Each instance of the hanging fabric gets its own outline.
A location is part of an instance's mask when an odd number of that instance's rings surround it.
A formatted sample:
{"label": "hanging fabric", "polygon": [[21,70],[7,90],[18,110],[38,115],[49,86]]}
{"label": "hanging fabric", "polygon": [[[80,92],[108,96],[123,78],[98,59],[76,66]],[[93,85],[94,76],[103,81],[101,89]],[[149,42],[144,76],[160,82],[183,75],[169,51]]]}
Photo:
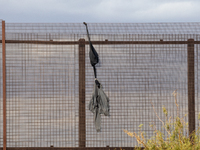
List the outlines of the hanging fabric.
{"label": "hanging fabric", "polygon": [[92,97],[89,103],[89,109],[94,115],[94,122],[97,133],[101,131],[101,114],[104,114],[105,116],[109,116],[109,99],[106,94],[105,94],[103,90],[103,86],[101,84],[98,80],[97,78],[97,74],[95,65],[99,62],[99,57],[97,52],[93,46],[90,40],[89,32],[88,30],[87,23],[83,22],[85,23],[83,23],[86,27],[87,34],[90,48],[89,53],[90,62],[93,68],[94,72],[94,76],[95,80],[94,85],[92,96]]}

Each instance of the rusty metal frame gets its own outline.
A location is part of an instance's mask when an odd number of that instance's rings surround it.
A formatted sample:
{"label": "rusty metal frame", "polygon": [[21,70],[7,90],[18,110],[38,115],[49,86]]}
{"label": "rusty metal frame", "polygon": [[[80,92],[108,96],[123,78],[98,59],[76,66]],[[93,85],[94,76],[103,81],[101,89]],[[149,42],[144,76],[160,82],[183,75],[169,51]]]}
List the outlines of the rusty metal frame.
{"label": "rusty metal frame", "polygon": [[194,39],[188,39],[189,45],[188,43],[187,50],[187,54],[188,70],[188,114],[189,130],[189,134],[192,134],[195,130],[195,64],[193,63],[195,63],[194,59],[195,61],[194,48]]}
{"label": "rusty metal frame", "polygon": [[[19,147],[11,148],[13,147],[8,147],[7,150],[133,150],[137,148],[135,147],[69,147],[65,148],[49,147]],[[141,149],[144,149],[142,146]],[[0,150],[3,150],[1,147]]]}
{"label": "rusty metal frame", "polygon": [[[109,147],[86,147],[86,138],[85,115],[85,62],[85,45],[90,43],[89,42],[84,40],[85,39],[81,39],[78,41],[36,41],[14,40],[6,40],[5,35],[5,21],[2,21],[2,40],[0,40],[0,43],[2,43],[2,59],[3,89],[3,148],[0,148],[0,150],[33,150],[37,149],[42,150],[65,150],[69,149],[72,150],[81,150],[79,149],[90,150],[94,149],[99,150],[104,150],[102,149],[109,150],[119,149],[121,148]],[[42,147],[30,147],[10,148],[6,148],[6,43],[16,43],[39,44],[50,44],[55,45],[59,44],[68,45],[79,45],[79,147],[75,148],[75,147],[62,148]],[[188,54],[188,108],[189,116],[188,114],[189,122],[189,133],[192,133],[195,129],[195,81],[194,54],[194,44],[200,44],[200,41],[195,41],[192,39],[187,40],[189,41],[106,41],[92,41],[93,44],[101,45],[100,44],[104,45],[137,44],[187,44],[188,48],[187,50]],[[131,147],[122,147],[122,149],[130,150],[135,148]]]}
{"label": "rusty metal frame", "polygon": [[5,21],[2,21],[2,78],[3,82],[2,80],[3,86],[3,150],[6,150],[6,52],[5,37]]}
{"label": "rusty metal frame", "polygon": [[79,42],[79,147],[85,147],[86,145],[86,123],[85,118],[86,120],[85,111],[85,45],[85,41],[84,39],[80,39]]}
{"label": "rusty metal frame", "polygon": [[[109,41],[105,40],[107,41],[92,41],[92,44],[97,44],[97,45],[101,44],[104,45],[109,45],[126,44],[188,44],[191,42],[189,41]],[[73,45],[77,44],[78,46],[79,42],[80,41],[34,41],[18,40],[7,40],[4,42],[9,43],[19,43],[36,44],[50,44],[55,45],[59,44],[68,45]],[[194,44],[200,44],[200,41],[193,41]],[[86,41],[82,43],[86,44],[90,44],[89,43],[88,41]],[[0,43],[2,43],[2,40],[0,40]]]}

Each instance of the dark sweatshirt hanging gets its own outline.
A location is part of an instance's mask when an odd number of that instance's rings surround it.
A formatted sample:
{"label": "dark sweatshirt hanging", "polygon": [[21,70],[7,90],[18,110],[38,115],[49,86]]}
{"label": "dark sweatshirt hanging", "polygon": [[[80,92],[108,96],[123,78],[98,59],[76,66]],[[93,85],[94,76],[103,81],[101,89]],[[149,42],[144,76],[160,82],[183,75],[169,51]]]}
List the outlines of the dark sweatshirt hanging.
{"label": "dark sweatshirt hanging", "polygon": [[101,114],[104,114],[105,116],[109,116],[109,99],[106,94],[105,94],[103,90],[103,86],[101,84],[97,79],[97,77],[95,65],[99,62],[99,58],[98,54],[92,44],[90,40],[89,32],[88,31],[87,25],[84,21],[84,23],[86,27],[88,39],[89,40],[90,50],[89,52],[90,62],[94,70],[95,81],[94,86],[92,97],[89,104],[89,109],[94,115],[94,121],[95,127],[97,132],[100,132],[101,128]]}
{"label": "dark sweatshirt hanging", "polygon": [[84,23],[86,27],[88,39],[89,40],[90,50],[89,52],[90,62],[93,67],[94,71],[94,75],[96,79],[97,77],[96,73],[96,69],[95,65],[99,62],[99,58],[98,54],[92,44],[90,40],[90,38],[88,28],[86,23],[84,21]]}

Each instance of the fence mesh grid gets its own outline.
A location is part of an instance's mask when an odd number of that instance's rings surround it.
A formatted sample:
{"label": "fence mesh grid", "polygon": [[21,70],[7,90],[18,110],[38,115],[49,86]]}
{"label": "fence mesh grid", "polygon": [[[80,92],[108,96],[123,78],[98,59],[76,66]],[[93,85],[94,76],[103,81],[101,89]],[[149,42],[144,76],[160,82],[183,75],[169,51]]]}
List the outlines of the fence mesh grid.
{"label": "fence mesh grid", "polygon": [[[162,110],[163,105],[167,108],[169,116],[175,117],[177,115],[174,96],[172,94],[176,89],[177,93],[177,101],[179,105],[179,113],[182,118],[188,112],[187,63],[187,44],[116,44],[109,45],[93,44],[99,54],[100,62],[97,66],[97,76],[104,88],[104,90],[110,99],[110,117],[102,116],[101,133],[96,133],[93,122],[93,115],[88,109],[88,105],[92,95],[92,91],[94,80],[93,70],[89,61],[89,46],[85,44],[85,57],[86,73],[85,77],[86,103],[85,107],[86,113],[86,147],[131,147],[136,146],[136,140],[123,132],[124,129],[134,133],[139,131],[138,125],[143,124],[143,129],[149,137],[153,135],[153,129],[149,128],[149,123],[154,123],[157,127],[157,129],[161,129],[162,124],[155,115],[154,110],[157,112],[161,119],[166,120]],[[69,45],[59,44],[54,45],[49,44],[6,43],[7,113],[7,147],[49,147],[52,145],[55,147],[78,147],[79,145],[79,84],[79,49],[78,44],[73,44]],[[92,41],[161,41],[186,41],[191,38],[195,40],[200,41],[199,35],[200,23],[153,23],[151,24],[89,24],[89,28]],[[86,31],[82,24],[34,24],[6,23],[6,40],[43,41],[77,41],[82,38],[87,41]],[[196,115],[196,128],[198,127],[199,97],[198,78],[199,80],[199,45],[195,44],[195,81]],[[1,88],[1,100],[0,107],[2,121],[2,85]],[[0,126],[1,136],[3,125],[1,120]],[[2,147],[2,135],[0,138],[0,147]],[[0,70],[2,67],[2,61],[0,63]],[[2,80],[2,72],[0,76]]]}
{"label": "fence mesh grid", "polygon": [[[199,85],[200,87],[199,83],[200,85],[199,79],[200,81],[200,46],[199,44],[195,44],[195,116],[196,114],[195,118],[196,124],[195,123],[196,130],[199,128],[200,124],[200,118],[198,117],[200,112],[200,102],[199,104],[200,98],[200,89]],[[196,36],[196,40],[200,40],[200,36]]]}
{"label": "fence mesh grid", "polygon": [[7,138],[8,142],[7,143],[8,147],[49,147],[52,145],[58,147],[58,146],[65,147],[67,146],[72,147],[76,146],[77,136],[77,114],[78,110],[76,107],[78,92],[74,90],[77,88],[77,77],[76,72],[77,70],[76,65],[77,60],[75,46],[65,46],[59,45],[55,46],[41,45],[17,44],[7,44],[6,50],[7,54],[6,62],[7,72]]}
{"label": "fence mesh grid", "polygon": [[[7,147],[48,147],[52,146],[57,147],[76,147],[78,140],[78,130],[77,126],[78,120],[78,110],[77,106],[78,94],[77,88],[78,88],[78,45],[51,45],[29,44],[6,44],[6,58],[7,80]],[[52,40],[48,38],[56,38],[56,40],[63,39],[62,34],[43,34],[19,33],[13,34],[6,28],[8,35],[7,39],[11,38],[23,40]],[[67,34],[65,38],[69,38]],[[73,41],[73,37],[70,38]]]}
{"label": "fence mesh grid", "polygon": [[[146,34],[183,34],[200,34],[200,22],[176,23],[161,23],[158,22],[154,23],[90,23],[88,24],[89,28],[91,34],[104,34],[108,35],[123,34],[141,34],[139,35]],[[8,30],[12,33],[58,33],[77,34],[86,34],[85,27],[82,23],[7,23],[6,25]],[[12,39],[14,38],[13,36]]]}
{"label": "fence mesh grid", "polygon": [[[139,124],[143,124],[143,129],[147,134],[148,138],[153,135],[153,130],[149,127],[149,123],[154,123],[157,127],[157,129],[161,129],[162,124],[155,115],[151,102],[152,101],[156,112],[157,112],[161,119],[165,120],[165,116],[162,112],[162,106],[165,106],[169,112],[169,116],[176,117],[176,108],[174,96],[172,94],[176,89],[178,93],[177,98],[179,105],[180,116],[184,116],[187,112],[187,45],[151,45],[111,45],[102,46],[102,45],[94,47],[98,50],[101,62],[99,67],[97,67],[97,73],[98,77],[110,99],[110,117],[102,117],[102,133],[96,133],[93,123],[93,115],[88,110],[88,106],[86,106],[87,113],[86,116],[86,123],[87,133],[86,142],[88,147],[104,147],[108,145],[111,147],[132,147],[137,145],[135,139],[127,136],[123,131],[123,129],[133,132],[139,132]],[[88,104],[90,100],[94,77],[93,76],[93,71],[89,62],[88,55],[89,51],[89,47],[88,45],[86,56],[86,104]],[[116,37],[120,40],[126,40],[127,37],[139,41],[143,40],[148,41],[151,36],[146,36],[138,37],[141,35],[135,35],[119,36]],[[157,36],[152,36],[155,40],[159,40],[159,35]],[[163,40],[168,40],[166,35]],[[95,37],[91,37],[91,39],[95,39]],[[187,36],[183,37],[187,39]]]}

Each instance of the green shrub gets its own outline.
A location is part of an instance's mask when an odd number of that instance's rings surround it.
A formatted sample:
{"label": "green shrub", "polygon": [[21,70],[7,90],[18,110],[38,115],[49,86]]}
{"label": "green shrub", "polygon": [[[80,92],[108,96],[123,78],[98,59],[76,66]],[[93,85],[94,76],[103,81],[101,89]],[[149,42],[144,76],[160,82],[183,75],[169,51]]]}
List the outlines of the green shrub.
{"label": "green shrub", "polygon": [[[188,134],[188,123],[185,122],[185,117],[188,115],[186,115],[182,118],[179,117],[179,108],[177,102],[177,92],[175,91],[174,90],[173,94],[175,101],[177,111],[177,115],[173,120],[171,116],[169,118],[167,109],[163,106],[162,108],[164,114],[166,118],[166,121],[161,120],[157,113],[156,112],[152,103],[151,101],[151,103],[155,114],[162,124],[164,129],[167,133],[165,135],[163,131],[157,130],[155,125],[153,124],[150,125],[154,132],[154,135],[150,138],[146,138],[146,134],[142,130],[143,123],[139,127],[139,132],[137,133],[124,130],[124,132],[130,136],[135,138],[137,141],[138,145],[138,149],[142,149],[139,147],[143,147],[147,150],[200,150],[200,144],[199,127],[198,130],[189,135]],[[198,119],[200,120],[200,115],[199,113]]]}

